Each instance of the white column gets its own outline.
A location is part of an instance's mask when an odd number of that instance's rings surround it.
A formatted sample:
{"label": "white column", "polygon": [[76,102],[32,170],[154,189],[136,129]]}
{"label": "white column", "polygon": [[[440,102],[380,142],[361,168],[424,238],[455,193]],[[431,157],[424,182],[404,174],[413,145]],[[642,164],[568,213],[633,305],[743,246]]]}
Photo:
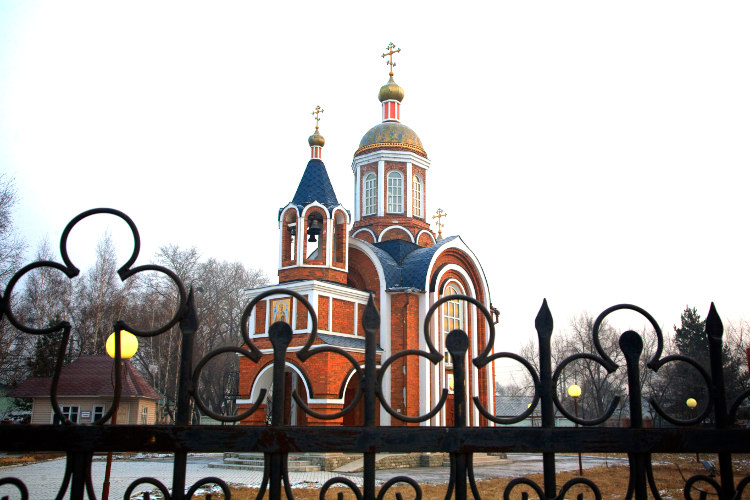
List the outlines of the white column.
{"label": "white column", "polygon": [[[391,340],[390,336],[391,332],[390,298],[389,294],[385,292],[385,286],[381,286],[380,300],[381,322],[380,334],[379,342],[384,351],[381,359],[385,360],[392,355],[391,346]],[[389,405],[391,404],[391,377],[383,377],[382,389],[384,398]],[[381,408],[380,417],[380,425],[387,426],[391,424],[391,416],[385,410]],[[390,370],[393,371],[393,365]]]}
{"label": "white column", "polygon": [[384,196],[385,192],[385,183],[386,181],[384,171],[384,160],[380,160],[378,163],[378,177],[377,182],[378,192],[377,215],[381,217],[385,214],[385,205],[387,201]]}
{"label": "white column", "polygon": [[332,267],[333,263],[333,254],[334,236],[334,219],[329,217],[328,217],[326,221],[326,252],[324,265]]}
{"label": "white column", "polygon": [[361,202],[361,170],[358,166],[356,169],[355,178],[354,195],[355,193],[354,208],[354,222],[360,221],[361,215],[361,210],[360,206]]}
{"label": "white column", "polygon": [[[424,414],[431,410],[430,402],[430,398],[434,388],[433,379],[433,370],[434,366],[428,359],[419,356],[419,377],[420,381],[419,394],[419,410],[420,414]],[[427,309],[429,291],[419,295],[419,325],[423,325]],[[422,351],[427,351],[427,347],[421,327],[419,330],[419,349]],[[431,421],[425,421],[419,425],[430,425]]]}
{"label": "white column", "polygon": [[279,239],[278,250],[279,248],[278,255],[278,269],[282,269],[283,255],[283,236],[286,229],[285,225],[282,214],[282,220],[279,221]]}
{"label": "white column", "polygon": [[412,178],[412,163],[407,161],[406,166],[406,176],[404,190],[406,213],[406,217],[412,217],[413,209],[412,205],[413,203],[413,195],[412,191],[413,187]]}
{"label": "white column", "polygon": [[305,255],[303,255],[304,249],[304,242],[306,238],[306,225],[305,220],[300,214],[297,219],[296,234],[295,242],[297,249],[296,256],[297,254],[296,265],[300,266],[304,264]]}

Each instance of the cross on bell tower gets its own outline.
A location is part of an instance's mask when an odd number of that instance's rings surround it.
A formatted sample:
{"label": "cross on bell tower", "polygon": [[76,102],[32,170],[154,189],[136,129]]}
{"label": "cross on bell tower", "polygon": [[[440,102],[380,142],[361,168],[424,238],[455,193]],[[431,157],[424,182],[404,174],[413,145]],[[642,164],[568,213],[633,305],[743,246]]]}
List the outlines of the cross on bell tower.
{"label": "cross on bell tower", "polygon": [[319,132],[319,127],[320,113],[325,111],[318,105],[311,114],[315,117],[316,126],[315,127],[315,132],[309,137],[308,142],[311,148],[311,159],[322,159],[322,148],[325,144],[325,140]]}

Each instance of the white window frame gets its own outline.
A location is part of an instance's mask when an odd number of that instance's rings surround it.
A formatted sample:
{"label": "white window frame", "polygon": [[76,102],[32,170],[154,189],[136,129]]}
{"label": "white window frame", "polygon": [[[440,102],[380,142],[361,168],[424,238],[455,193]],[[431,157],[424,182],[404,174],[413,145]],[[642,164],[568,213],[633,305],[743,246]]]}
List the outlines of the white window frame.
{"label": "white window frame", "polygon": [[97,420],[102,417],[105,413],[105,406],[103,405],[94,405],[92,409],[92,422]]}
{"label": "white window frame", "polygon": [[143,406],[145,407],[142,407],[141,416],[141,424],[144,425],[148,424],[148,407]]}
{"label": "white window frame", "polygon": [[364,201],[363,214],[364,216],[375,215],[377,211],[377,175],[371,171],[370,173],[366,174],[363,181],[364,191]]}
{"label": "white window frame", "polygon": [[404,189],[403,174],[397,170],[391,170],[387,176],[387,213],[404,213]]}
{"label": "white window frame", "polygon": [[413,174],[412,190],[413,200],[413,205],[412,210],[413,216],[423,218],[423,182],[421,178],[418,174]]}
{"label": "white window frame", "polygon": [[[445,302],[442,306],[442,330],[444,339],[449,332],[456,329],[463,329],[463,312],[462,301],[456,299]],[[443,296],[456,295],[462,294],[461,290],[452,283],[446,286]],[[452,366],[453,361],[446,347],[444,350],[445,361],[446,365]]]}
{"label": "white window frame", "polygon": [[[79,422],[80,410],[79,406],[71,405],[61,405],[60,408],[63,415],[69,419],[73,424]],[[62,422],[57,420],[57,415],[53,410],[52,417],[52,424],[62,424]]]}

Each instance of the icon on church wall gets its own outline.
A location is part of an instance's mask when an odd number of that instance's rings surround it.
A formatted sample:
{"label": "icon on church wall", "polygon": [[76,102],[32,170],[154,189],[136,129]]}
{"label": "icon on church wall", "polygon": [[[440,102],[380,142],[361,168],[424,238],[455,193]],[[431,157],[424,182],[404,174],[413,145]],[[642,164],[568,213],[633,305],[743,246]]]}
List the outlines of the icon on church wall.
{"label": "icon on church wall", "polygon": [[290,325],[291,297],[276,299],[271,300],[271,315],[272,319],[271,323],[280,322],[278,321],[289,323]]}

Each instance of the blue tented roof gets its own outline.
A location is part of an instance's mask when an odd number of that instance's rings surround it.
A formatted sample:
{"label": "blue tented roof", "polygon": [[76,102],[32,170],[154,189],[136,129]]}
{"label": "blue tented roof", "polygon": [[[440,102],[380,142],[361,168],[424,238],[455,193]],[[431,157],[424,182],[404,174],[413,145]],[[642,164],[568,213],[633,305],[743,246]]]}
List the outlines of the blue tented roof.
{"label": "blue tented roof", "polygon": [[318,159],[311,159],[308,163],[298,186],[292,202],[295,205],[301,210],[310,203],[317,202],[326,207],[330,213],[339,203],[336,196],[325,167],[324,163]]}

